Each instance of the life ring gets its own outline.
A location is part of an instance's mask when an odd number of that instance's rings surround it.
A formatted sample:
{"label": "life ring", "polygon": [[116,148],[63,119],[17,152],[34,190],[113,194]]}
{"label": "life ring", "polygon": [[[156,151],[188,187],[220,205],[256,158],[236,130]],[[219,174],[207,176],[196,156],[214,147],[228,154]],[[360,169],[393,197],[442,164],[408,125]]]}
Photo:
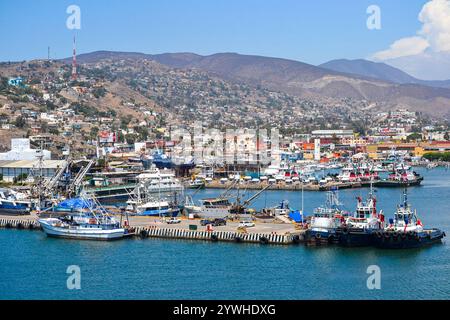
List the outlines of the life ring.
{"label": "life ring", "polygon": [[148,233],[147,230],[141,230],[140,233],[140,237],[143,239],[148,237]]}

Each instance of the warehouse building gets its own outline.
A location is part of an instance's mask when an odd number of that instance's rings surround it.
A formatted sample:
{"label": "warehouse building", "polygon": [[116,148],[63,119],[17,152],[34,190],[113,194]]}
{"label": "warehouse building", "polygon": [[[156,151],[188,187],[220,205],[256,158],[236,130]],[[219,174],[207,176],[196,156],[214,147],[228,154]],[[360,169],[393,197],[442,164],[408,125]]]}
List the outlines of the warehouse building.
{"label": "warehouse building", "polygon": [[40,172],[42,172],[42,176],[49,179],[53,177],[59,170],[65,166],[66,162],[65,160],[43,160],[40,169],[39,166],[39,160],[21,160],[17,161],[13,160],[0,160],[0,177],[3,181],[8,182],[14,182],[15,178],[23,177],[25,179],[32,179],[32,176],[40,175]]}

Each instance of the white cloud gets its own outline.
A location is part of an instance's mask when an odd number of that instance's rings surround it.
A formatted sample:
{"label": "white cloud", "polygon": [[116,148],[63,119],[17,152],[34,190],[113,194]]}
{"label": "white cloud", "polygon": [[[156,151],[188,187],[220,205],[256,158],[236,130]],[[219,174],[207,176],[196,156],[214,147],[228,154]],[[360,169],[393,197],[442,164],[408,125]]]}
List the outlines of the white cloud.
{"label": "white cloud", "polygon": [[370,59],[377,61],[382,61],[395,67],[397,67],[420,79],[437,80],[450,79],[450,61],[447,60],[450,56],[450,0],[429,0],[423,7],[418,16],[418,20],[422,23],[421,29],[417,31],[415,35],[408,37],[402,38],[392,43],[388,49],[373,54]]}
{"label": "white cloud", "polygon": [[450,0],[431,0],[424,5],[419,15],[419,21],[423,24],[421,29],[417,33],[417,35],[400,39],[396,41],[386,50],[375,53],[372,58],[376,60],[385,60],[421,54],[426,51],[435,52],[450,52]]}
{"label": "white cloud", "polygon": [[450,1],[446,0],[433,0],[425,4],[419,16],[419,20],[423,23],[422,29],[418,32],[422,36],[428,40],[434,52],[450,51]]}
{"label": "white cloud", "polygon": [[428,80],[446,80],[450,79],[450,52],[446,53],[442,52],[440,53],[423,53],[412,56],[407,56],[394,59],[386,60],[384,62],[394,67],[398,68],[419,79]]}
{"label": "white cloud", "polygon": [[375,53],[373,56],[374,59],[379,60],[385,60],[399,58],[399,57],[416,55],[422,53],[430,46],[428,41],[418,36],[413,36],[415,37],[404,38],[396,41],[391,45],[389,49]]}

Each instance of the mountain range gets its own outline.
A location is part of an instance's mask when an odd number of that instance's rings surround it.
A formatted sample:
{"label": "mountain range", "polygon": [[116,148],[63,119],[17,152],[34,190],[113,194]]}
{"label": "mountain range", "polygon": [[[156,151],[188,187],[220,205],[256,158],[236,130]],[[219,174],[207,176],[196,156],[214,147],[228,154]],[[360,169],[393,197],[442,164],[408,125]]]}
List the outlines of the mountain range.
{"label": "mountain range", "polygon": [[[402,107],[438,116],[444,116],[450,118],[450,81],[428,81],[417,79],[400,70],[382,63],[377,63],[365,60],[334,60],[318,66],[292,60],[277,58],[231,53],[221,53],[205,56],[192,53],[178,53],[150,54],[127,52],[96,51],[91,53],[82,54],[77,57],[80,63],[94,63],[108,59],[119,60],[148,59],[171,68],[182,69],[198,69],[228,81],[260,87],[283,92],[303,98],[314,99],[352,99],[365,100],[379,104],[386,109]],[[67,57],[66,62],[70,63],[71,59]]]}

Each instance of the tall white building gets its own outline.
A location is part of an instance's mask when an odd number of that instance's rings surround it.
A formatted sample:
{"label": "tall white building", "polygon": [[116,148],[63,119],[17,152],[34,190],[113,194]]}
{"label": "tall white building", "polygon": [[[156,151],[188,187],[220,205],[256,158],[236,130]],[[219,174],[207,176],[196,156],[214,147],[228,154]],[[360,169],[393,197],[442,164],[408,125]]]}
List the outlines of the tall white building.
{"label": "tall white building", "polygon": [[[11,139],[11,151],[10,151],[4,153],[0,153],[0,160],[38,160],[38,154],[39,150],[35,149],[31,149],[30,144],[30,139],[21,138],[19,139]],[[43,150],[43,160],[51,160],[51,152],[47,150]]]}

